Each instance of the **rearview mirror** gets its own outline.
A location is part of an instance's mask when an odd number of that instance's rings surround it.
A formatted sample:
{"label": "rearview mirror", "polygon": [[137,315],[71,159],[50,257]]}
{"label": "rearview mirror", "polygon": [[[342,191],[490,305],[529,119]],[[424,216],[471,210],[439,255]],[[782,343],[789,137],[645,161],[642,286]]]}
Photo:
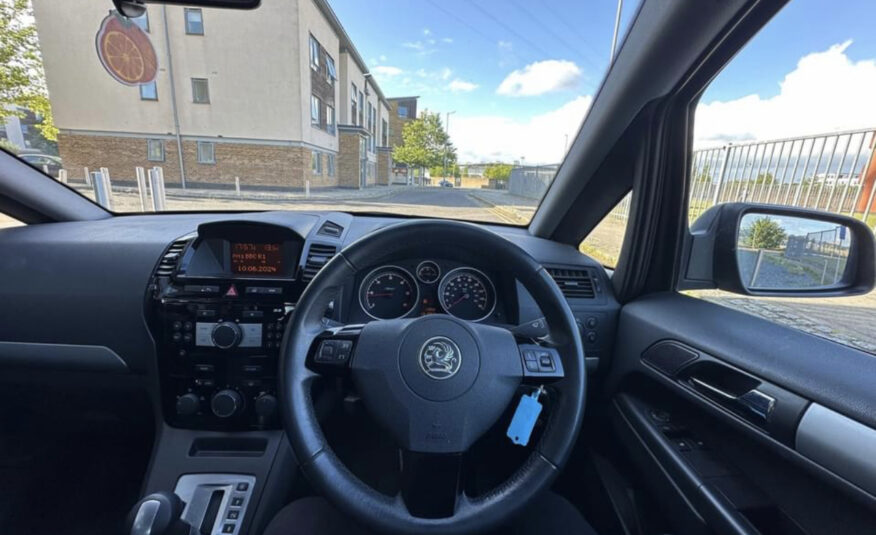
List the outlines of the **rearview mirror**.
{"label": "rearview mirror", "polygon": [[131,18],[135,18],[140,16],[145,12],[145,8],[144,4],[148,3],[157,4],[183,5],[197,7],[209,7],[239,9],[253,9],[259,6],[261,0],[111,0],[119,13]]}
{"label": "rearview mirror", "polygon": [[861,221],[850,217],[800,208],[742,203],[730,203],[712,207],[691,225],[691,239],[688,246],[686,268],[680,282],[681,289],[715,288],[747,295],[809,297],[856,295],[872,291],[876,278],[876,247],[872,231]]}

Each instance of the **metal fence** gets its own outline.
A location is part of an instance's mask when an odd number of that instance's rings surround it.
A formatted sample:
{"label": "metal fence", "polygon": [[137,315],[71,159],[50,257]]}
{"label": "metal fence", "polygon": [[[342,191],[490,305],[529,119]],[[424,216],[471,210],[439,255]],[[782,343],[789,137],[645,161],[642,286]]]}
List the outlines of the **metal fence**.
{"label": "metal fence", "polygon": [[870,215],[875,188],[865,189],[865,173],[872,164],[873,154],[874,128],[834,133],[749,143],[695,151],[692,160],[690,192],[690,219],[694,220],[704,211],[715,204],[740,201],[803,207],[856,216],[866,220]]}
{"label": "metal fence", "polygon": [[552,181],[559,167],[559,164],[545,165],[519,166],[513,167],[509,179],[508,189],[511,194],[534,199],[541,199]]}

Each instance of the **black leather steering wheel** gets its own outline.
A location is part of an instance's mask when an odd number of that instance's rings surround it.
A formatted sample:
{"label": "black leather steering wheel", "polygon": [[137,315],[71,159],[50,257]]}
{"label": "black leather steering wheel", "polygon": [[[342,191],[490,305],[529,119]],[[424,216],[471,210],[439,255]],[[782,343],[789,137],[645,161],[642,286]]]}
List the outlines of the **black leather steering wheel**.
{"label": "black leather steering wheel", "polygon": [[[506,520],[549,486],[568,456],[576,440],[584,410],[586,373],[580,332],[566,300],[544,268],[514,243],[486,229],[467,223],[438,220],[418,220],[396,224],[370,234],[349,245],[325,265],[303,293],[286,330],[281,353],[281,404],[285,430],[301,467],[312,484],[343,511],[375,529],[388,532],[452,534],[484,531]],[[552,377],[530,377],[519,344],[510,330],[438,314],[409,319],[375,321],[362,326],[328,328],[323,316],[328,305],[359,271],[371,266],[375,257],[401,252],[413,242],[460,246],[480,252],[516,277],[538,303],[550,329],[549,345],[560,372]],[[311,388],[321,374],[349,373],[370,415],[393,437],[403,452],[402,480],[407,482],[407,490],[392,498],[375,490],[351,473],[333,452],[322,432],[312,404]],[[551,404],[544,414],[549,418],[539,441],[531,446],[530,456],[507,481],[485,494],[470,498],[460,488],[458,475],[447,468],[496,422],[513,402],[516,407],[519,386],[546,384]],[[449,486],[452,513],[438,518],[409,510],[409,497],[417,495],[437,499],[440,493],[433,475]],[[317,364],[315,355],[326,340],[352,345],[351,357]],[[425,352],[436,349],[458,353],[439,374],[422,364]]]}

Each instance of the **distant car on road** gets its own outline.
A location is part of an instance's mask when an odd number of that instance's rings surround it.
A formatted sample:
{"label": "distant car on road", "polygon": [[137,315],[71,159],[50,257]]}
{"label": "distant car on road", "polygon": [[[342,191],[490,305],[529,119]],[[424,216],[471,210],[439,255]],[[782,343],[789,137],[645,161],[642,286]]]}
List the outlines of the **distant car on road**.
{"label": "distant car on road", "polygon": [[439,186],[442,187],[447,187],[451,188],[453,187],[453,183],[451,181],[444,179],[439,182]]}
{"label": "distant car on road", "polygon": [[27,163],[40,170],[47,171],[50,176],[57,178],[61,169],[63,168],[62,160],[56,156],[41,154],[28,153],[26,154],[20,154],[19,157]]}

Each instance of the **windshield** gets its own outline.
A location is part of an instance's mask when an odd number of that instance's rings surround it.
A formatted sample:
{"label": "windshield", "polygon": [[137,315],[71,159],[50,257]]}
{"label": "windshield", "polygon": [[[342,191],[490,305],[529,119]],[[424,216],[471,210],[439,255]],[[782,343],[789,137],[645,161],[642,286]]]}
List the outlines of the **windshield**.
{"label": "windshield", "polygon": [[129,19],[113,11],[111,0],[0,0],[3,64],[0,68],[1,147],[114,212],[317,209],[453,218],[514,224],[528,223],[573,140],[610,61],[613,41],[623,32],[637,7],[633,3],[556,1],[538,5],[523,1],[363,2],[352,0],[267,0],[253,11],[150,5],[142,16]]}

